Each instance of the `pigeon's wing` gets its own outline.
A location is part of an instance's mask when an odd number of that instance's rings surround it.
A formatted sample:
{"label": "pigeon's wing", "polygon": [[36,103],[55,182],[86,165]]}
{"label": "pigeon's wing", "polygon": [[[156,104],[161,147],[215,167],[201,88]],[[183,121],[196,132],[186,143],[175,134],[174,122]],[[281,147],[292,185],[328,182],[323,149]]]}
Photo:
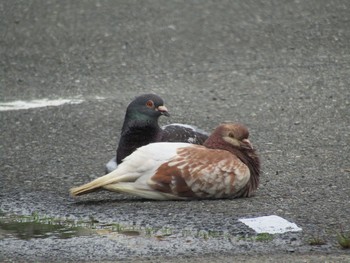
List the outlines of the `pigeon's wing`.
{"label": "pigeon's wing", "polygon": [[100,188],[107,188],[108,185],[123,182],[134,182],[137,180],[142,181],[153,175],[160,165],[172,159],[176,154],[178,148],[194,146],[192,144],[184,143],[153,143],[145,146],[141,147],[130,155],[125,158],[122,163],[118,165],[117,169],[108,174],[98,178],[86,184],[71,189],[71,195],[76,196],[91,192]]}
{"label": "pigeon's wing", "polygon": [[134,182],[119,182],[106,185],[102,188],[112,191],[127,193],[137,196],[149,199],[162,200],[173,200],[205,198],[217,198],[240,197],[244,188],[247,184],[250,178],[250,172],[248,167],[237,157],[229,152],[224,150],[210,149],[197,145],[192,145],[192,147],[176,148],[177,153],[168,161],[161,164],[155,169],[146,173]]}
{"label": "pigeon's wing", "polygon": [[205,131],[201,130],[194,126],[174,123],[175,124],[170,124],[162,127],[163,131],[162,134],[161,141],[168,142],[184,142],[194,144],[198,144],[202,145],[206,139],[207,139],[209,134]]}
{"label": "pigeon's wing", "polygon": [[250,172],[248,167],[236,156],[226,150],[209,149],[202,146],[185,147],[177,149],[177,155],[171,160],[161,165],[147,183],[155,191],[157,191],[178,197],[187,198],[215,198],[238,197],[240,192],[246,185],[250,178]]}

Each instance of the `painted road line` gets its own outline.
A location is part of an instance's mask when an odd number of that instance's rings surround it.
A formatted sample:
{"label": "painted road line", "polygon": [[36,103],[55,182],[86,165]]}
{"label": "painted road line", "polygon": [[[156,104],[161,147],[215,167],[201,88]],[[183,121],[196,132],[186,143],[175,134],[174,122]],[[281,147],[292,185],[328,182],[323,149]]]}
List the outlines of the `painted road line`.
{"label": "painted road line", "polygon": [[18,100],[19,101],[5,102],[0,102],[0,111],[6,111],[23,110],[27,109],[44,107],[59,106],[65,104],[79,104],[83,102],[84,100],[82,99],[73,98],[69,99],[57,99],[53,100],[45,99],[26,101]]}
{"label": "painted road line", "polygon": [[276,234],[280,233],[291,232],[302,231],[302,228],[298,227],[295,223],[290,222],[285,219],[275,215],[269,215],[271,216],[267,216],[252,218],[245,218],[239,219],[239,221],[245,224],[249,227],[256,231],[258,233],[263,233]]}

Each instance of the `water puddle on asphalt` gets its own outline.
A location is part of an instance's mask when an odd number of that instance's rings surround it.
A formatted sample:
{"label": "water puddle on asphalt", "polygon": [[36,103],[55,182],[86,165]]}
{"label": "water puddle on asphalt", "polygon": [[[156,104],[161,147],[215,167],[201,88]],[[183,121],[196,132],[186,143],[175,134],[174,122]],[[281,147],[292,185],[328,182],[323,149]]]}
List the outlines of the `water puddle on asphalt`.
{"label": "water puddle on asphalt", "polygon": [[11,215],[5,214],[0,212],[0,240],[5,239],[14,238],[23,240],[51,238],[62,239],[85,236],[107,236],[115,238],[128,238],[155,238],[158,240],[163,240],[168,237],[173,238],[181,238],[192,237],[206,240],[209,238],[220,238],[224,237],[224,234],[213,231],[189,230],[183,230],[179,232],[167,227],[156,228],[115,223],[102,223],[93,219],[85,221],[68,219],[69,218],[62,219],[46,216],[39,215],[35,213],[31,215]]}
{"label": "water puddle on asphalt", "polygon": [[0,222],[1,237],[14,237],[25,240],[28,240],[32,238],[46,238],[51,237],[63,239],[80,236],[89,235],[90,231],[83,228],[75,227],[67,227],[59,225],[53,225],[41,223],[33,222]]}
{"label": "water puddle on asphalt", "polygon": [[237,241],[253,242],[254,241],[270,241],[274,239],[274,236],[268,233],[261,233],[256,235],[247,233],[242,235],[234,236],[226,232],[219,231],[187,229],[177,230],[167,226],[159,227],[144,226],[113,223],[106,223],[100,222],[92,218],[89,220],[75,220],[68,218],[58,218],[34,213],[30,215],[21,215],[5,214],[0,211],[0,239],[9,239],[13,238],[23,240],[52,238],[55,239],[65,239],[77,237],[98,236],[107,236],[113,239],[122,239],[129,238],[147,240],[185,240],[191,239],[202,240],[228,240],[237,239]]}
{"label": "water puddle on asphalt", "polygon": [[169,236],[169,230],[167,229],[156,230],[151,228],[142,228],[135,226],[129,226],[116,223],[101,223],[93,219],[85,221],[68,219],[61,219],[45,216],[40,216],[34,212],[32,215],[7,215],[0,212],[0,239],[13,238],[24,240],[43,238],[49,238],[64,239],[76,237],[98,235],[107,235],[130,237],[156,237],[160,236],[162,237]]}
{"label": "water puddle on asphalt", "polygon": [[0,239],[9,238],[16,238],[24,240],[28,240],[34,238],[56,238],[63,239],[81,236],[86,236],[94,234],[94,231],[88,228],[77,225],[72,224],[72,222],[66,223],[61,220],[45,217],[47,218],[40,218],[34,215],[30,216],[20,216],[12,215],[10,216],[0,215]]}

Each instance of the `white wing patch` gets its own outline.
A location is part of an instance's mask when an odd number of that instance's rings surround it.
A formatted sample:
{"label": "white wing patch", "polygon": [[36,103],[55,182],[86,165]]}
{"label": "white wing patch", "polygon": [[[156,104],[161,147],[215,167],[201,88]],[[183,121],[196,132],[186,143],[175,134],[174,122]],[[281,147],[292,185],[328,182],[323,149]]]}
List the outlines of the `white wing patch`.
{"label": "white wing patch", "polygon": [[163,162],[167,161],[173,157],[177,154],[177,148],[190,147],[194,145],[187,143],[160,142],[157,143],[153,143],[143,146],[139,148],[130,155],[126,157],[123,161],[123,163],[125,162],[129,162],[129,160],[135,161],[141,159],[140,161],[143,162],[148,159],[150,159],[154,161],[158,161]]}
{"label": "white wing patch", "polygon": [[143,146],[139,148],[130,155],[126,157],[123,161],[118,167],[119,170],[123,168],[127,171],[133,171],[139,174],[139,177],[136,182],[146,184],[150,177],[154,175],[159,166],[166,162],[167,162],[174,158],[177,154],[177,149],[185,147],[193,147],[193,144],[183,143],[160,142],[158,143],[153,143]]}
{"label": "white wing patch", "polygon": [[188,142],[193,144],[194,143],[196,138],[191,137],[187,139]]}

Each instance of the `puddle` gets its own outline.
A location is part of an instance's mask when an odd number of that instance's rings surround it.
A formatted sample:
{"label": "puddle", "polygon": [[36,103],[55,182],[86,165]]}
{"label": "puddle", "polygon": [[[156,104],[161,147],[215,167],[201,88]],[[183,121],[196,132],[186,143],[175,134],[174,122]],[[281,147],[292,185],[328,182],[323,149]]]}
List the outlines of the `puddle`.
{"label": "puddle", "polygon": [[237,239],[237,241],[255,242],[256,241],[273,241],[273,235],[266,233],[256,235],[242,232],[240,235],[233,235],[227,232],[207,230],[189,229],[176,229],[167,226],[159,227],[132,225],[116,223],[104,223],[92,218],[89,220],[73,220],[69,218],[56,218],[34,213],[31,215],[7,215],[0,212],[0,240],[5,239],[14,238],[23,240],[51,238],[56,239],[67,239],[75,237],[88,236],[106,236],[113,239],[129,239],[156,240],[160,241],[167,240],[186,240],[192,242],[194,239],[199,240],[230,240]]}
{"label": "puddle", "polygon": [[93,232],[83,228],[79,227],[69,227],[58,225],[47,224],[35,222],[0,222],[0,238],[13,237],[20,238],[18,239],[28,240],[32,238],[50,238],[48,237],[63,239],[81,236],[93,235]]}
{"label": "puddle", "polygon": [[0,211],[0,240],[6,238],[15,238],[23,240],[52,238],[65,239],[76,237],[97,235],[104,236],[112,236],[137,237],[146,237],[146,238],[162,236],[169,236],[170,234],[168,228],[162,229],[144,228],[136,226],[129,226],[117,223],[102,223],[93,219],[85,221],[77,220],[53,218],[54,217],[40,216],[34,212],[32,215],[6,215]]}
{"label": "puddle", "polygon": [[16,238],[24,240],[28,240],[34,238],[54,238],[65,239],[75,237],[92,235],[96,233],[91,229],[79,226],[75,226],[70,224],[66,224],[61,221],[50,218],[39,218],[35,216],[16,216],[12,215],[10,216],[0,215],[0,239],[9,238]]}

